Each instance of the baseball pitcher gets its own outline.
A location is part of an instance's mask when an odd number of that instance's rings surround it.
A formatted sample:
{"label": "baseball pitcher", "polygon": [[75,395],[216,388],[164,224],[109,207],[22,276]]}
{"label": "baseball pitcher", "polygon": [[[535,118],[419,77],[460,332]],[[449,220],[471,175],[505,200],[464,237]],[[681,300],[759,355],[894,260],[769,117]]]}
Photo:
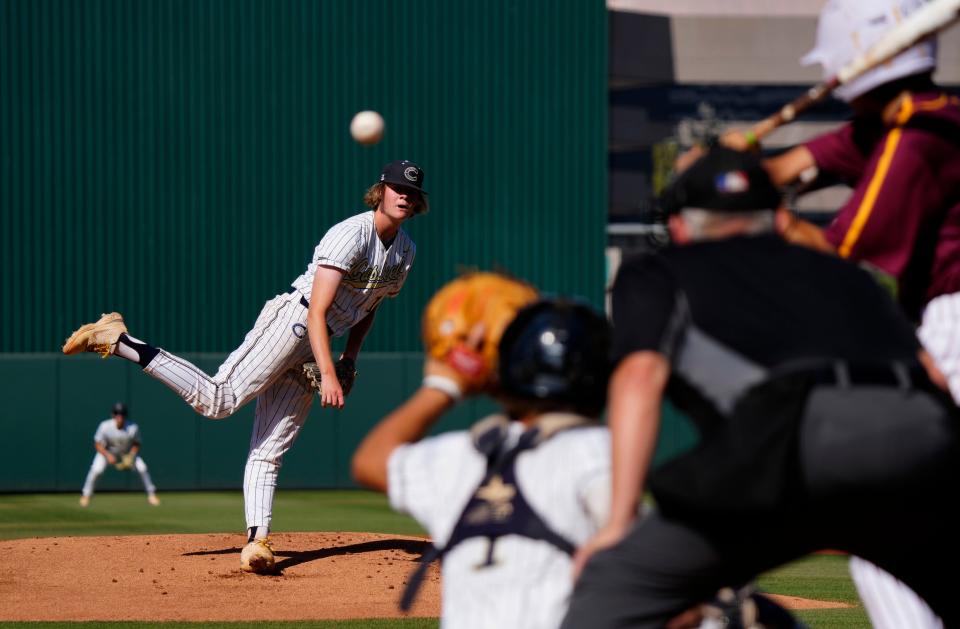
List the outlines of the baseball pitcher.
{"label": "baseball pitcher", "polygon": [[[428,211],[423,169],[409,161],[392,161],[383,168],[379,180],[367,190],[363,201],[372,210],[351,217],[327,230],[304,273],[294,280],[290,289],[266,302],[252,329],[212,377],[177,355],[130,336],[119,312],[104,315],[100,320],[77,329],[63,347],[63,353],[98,352],[105,356],[116,355],[138,363],[145,372],[169,386],[200,414],[211,419],[226,418],[252,399],[258,400],[244,477],[244,495],[248,542],[241,557],[241,569],[254,572],[271,572],[275,561],[267,537],[271,524],[273,499],[282,458],[296,440],[313,401],[313,385],[318,383],[321,406],[341,409],[356,371],[352,368],[381,301],[399,294],[415,258],[415,244],[400,226],[411,217]],[[344,351],[336,364],[331,355],[330,337],[348,334]]]}

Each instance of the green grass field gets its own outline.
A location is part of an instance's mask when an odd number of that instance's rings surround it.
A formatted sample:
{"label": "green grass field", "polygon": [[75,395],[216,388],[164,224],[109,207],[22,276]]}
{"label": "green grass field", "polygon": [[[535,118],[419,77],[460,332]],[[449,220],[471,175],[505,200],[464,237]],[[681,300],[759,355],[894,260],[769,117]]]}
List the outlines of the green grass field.
{"label": "green grass field", "polygon": [[[142,493],[97,493],[88,509],[79,508],[76,494],[0,494],[0,539],[36,537],[226,532],[244,529],[242,497],[239,491],[226,492],[171,492],[159,494],[163,503],[158,507],[149,507]],[[278,491],[274,512],[275,532],[314,531],[353,531],[406,534],[423,534],[422,529],[409,518],[391,512],[383,496],[363,491],[290,491]],[[759,580],[760,588],[766,592],[856,604],[854,609],[797,611],[799,618],[813,628],[870,627],[848,575],[846,558],[838,556],[816,556],[806,558],[765,575]],[[78,629],[86,627],[105,627],[127,629],[161,626],[165,629],[196,627],[209,628],[332,629],[416,629],[437,628],[438,621],[426,619],[294,622],[202,623],[79,622],[75,623],[51,622],[31,623],[2,621],[4,603],[0,599],[0,627],[44,629]]]}

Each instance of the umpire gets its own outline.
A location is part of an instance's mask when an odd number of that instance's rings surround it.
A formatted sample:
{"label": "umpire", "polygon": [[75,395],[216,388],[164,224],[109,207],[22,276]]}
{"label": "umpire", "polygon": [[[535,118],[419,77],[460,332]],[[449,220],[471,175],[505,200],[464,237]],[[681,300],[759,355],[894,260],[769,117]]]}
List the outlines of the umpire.
{"label": "umpire", "polygon": [[[951,502],[956,490],[954,409],[948,395],[930,379],[942,380],[894,303],[865,272],[846,262],[786,243],[775,231],[781,220],[780,196],[755,156],[719,148],[708,153],[678,178],[665,197],[674,246],[624,263],[613,288],[614,357],[617,365],[610,384],[608,413],[613,455],[611,514],[608,523],[577,555],[582,572],[563,628],[661,627],[673,616],[730,583],[742,583],[771,568],[823,548],[843,549],[880,565],[912,586],[951,627],[960,622],[953,584],[939,575],[936,565],[956,565],[958,523]],[[649,473],[664,397],[699,426],[702,439],[695,448]],[[637,523],[634,516],[646,484],[659,505],[659,512]]]}

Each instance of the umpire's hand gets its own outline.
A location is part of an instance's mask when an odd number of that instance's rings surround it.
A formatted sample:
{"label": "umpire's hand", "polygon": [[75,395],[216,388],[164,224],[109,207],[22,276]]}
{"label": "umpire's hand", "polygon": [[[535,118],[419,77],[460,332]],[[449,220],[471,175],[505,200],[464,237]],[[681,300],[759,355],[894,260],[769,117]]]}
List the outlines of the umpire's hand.
{"label": "umpire's hand", "polygon": [[578,549],[574,556],[573,562],[574,580],[578,579],[583,569],[593,554],[613,546],[620,542],[626,534],[628,528],[622,528],[608,525],[598,531],[594,536]]}

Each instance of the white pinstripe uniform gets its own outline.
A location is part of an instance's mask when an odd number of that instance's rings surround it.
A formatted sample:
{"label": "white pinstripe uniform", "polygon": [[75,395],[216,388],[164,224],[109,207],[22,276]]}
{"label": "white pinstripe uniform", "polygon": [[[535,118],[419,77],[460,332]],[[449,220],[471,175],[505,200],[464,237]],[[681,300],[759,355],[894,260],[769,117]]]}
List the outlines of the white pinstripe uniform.
{"label": "white pinstripe uniform", "polygon": [[[877,629],[899,629],[905,627],[916,629],[942,629],[944,623],[923,600],[906,585],[892,575],[869,562],[853,556],[849,569],[872,624]],[[960,305],[960,293],[939,295],[926,305],[918,332],[918,337],[947,379],[953,400],[960,400]]]}
{"label": "white pinstripe uniform", "polygon": [[[108,418],[99,424],[94,436],[94,441],[100,444],[109,452],[118,458],[129,453],[133,446],[140,443],[140,431],[138,425],[127,420],[123,426],[118,428],[114,419]],[[83,486],[82,495],[88,498],[93,495],[96,482],[106,469],[108,462],[105,456],[98,451],[94,457]],[[156,488],[152,481],[146,464],[138,454],[134,462],[134,466],[140,476],[141,480],[148,495],[155,494]]]}
{"label": "white pinstripe uniform", "polygon": [[870,562],[858,557],[851,557],[849,568],[858,592],[870,619],[872,626],[876,629],[943,629],[943,622],[923,600],[907,586],[892,575]]}
{"label": "white pinstripe uniform", "polygon": [[[548,542],[508,534],[494,543],[494,565],[476,568],[487,561],[488,540],[473,537],[454,547],[442,561],[442,626],[462,629],[500,627],[523,628],[558,628],[565,613],[572,588],[572,558]],[[595,426],[560,432],[517,458],[516,471],[518,487],[537,514],[555,531],[577,546],[587,541],[605,521],[609,507],[610,462],[609,455],[609,433],[605,427]],[[475,448],[470,433],[459,430],[395,448],[388,462],[388,492],[392,508],[412,515],[429,533],[436,546],[446,544],[463,509],[482,480],[487,469],[485,457]],[[510,435],[515,442],[524,429],[520,423],[511,423]]]}
{"label": "white pinstripe uniform", "polygon": [[925,307],[918,333],[920,340],[948,381],[951,394],[956,401],[960,402],[960,293],[939,295],[931,300]]}
{"label": "white pinstripe uniform", "polygon": [[376,308],[384,298],[398,295],[415,257],[415,244],[401,228],[389,247],[384,247],[374,227],[374,211],[368,211],[349,218],[330,228],[318,245],[305,272],[294,281],[291,292],[279,295],[266,302],[253,328],[212,377],[187,361],[163,350],[143,369],[170,387],[199,413],[210,418],[226,418],[254,397],[258,398],[244,478],[245,512],[247,527],[270,527],[273,499],[282,458],[298,436],[313,400],[313,391],[301,369],[303,363],[313,359],[306,328],[307,314],[306,299],[311,293],[314,276],[318,265],[337,267],[344,272],[333,302],[327,312],[327,324],[332,336],[341,336]]}

